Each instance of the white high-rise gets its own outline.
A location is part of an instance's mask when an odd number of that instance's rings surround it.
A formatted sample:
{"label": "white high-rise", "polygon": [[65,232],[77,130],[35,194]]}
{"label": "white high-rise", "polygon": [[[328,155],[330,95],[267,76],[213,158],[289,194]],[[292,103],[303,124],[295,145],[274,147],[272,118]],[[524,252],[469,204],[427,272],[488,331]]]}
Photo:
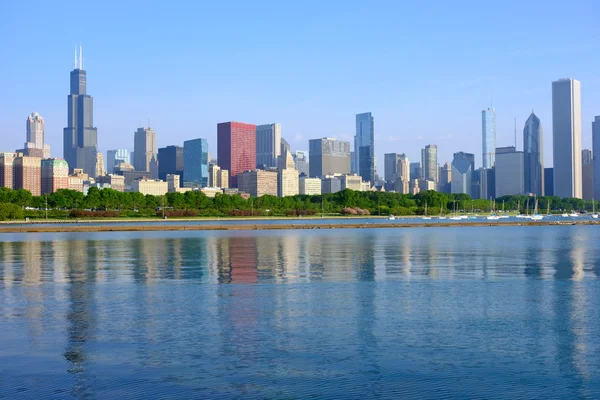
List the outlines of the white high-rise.
{"label": "white high-rise", "polygon": [[553,138],[554,184],[554,195],[563,198],[582,198],[582,171],[581,148],[581,95],[580,82],[571,78],[557,80],[552,83],[552,114]]}
{"label": "white high-rise", "polygon": [[495,164],[496,134],[496,113],[494,107],[490,107],[482,111],[482,164],[483,168],[493,168]]}
{"label": "white high-rise", "polygon": [[50,146],[44,143],[44,119],[36,111],[28,116],[26,124],[26,141],[24,145],[24,155],[42,158],[50,158]]}

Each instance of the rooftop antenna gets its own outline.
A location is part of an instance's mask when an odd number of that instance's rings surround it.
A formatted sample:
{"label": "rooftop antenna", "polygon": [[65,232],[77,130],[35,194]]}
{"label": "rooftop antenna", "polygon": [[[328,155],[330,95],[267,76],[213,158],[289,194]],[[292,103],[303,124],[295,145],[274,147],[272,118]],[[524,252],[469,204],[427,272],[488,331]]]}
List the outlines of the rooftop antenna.
{"label": "rooftop antenna", "polygon": [[82,47],[80,43],[79,63],[79,69],[83,70],[83,64]]}
{"label": "rooftop antenna", "polygon": [[73,68],[74,70],[77,69],[77,48],[75,45],[74,53],[74,57]]}
{"label": "rooftop antenna", "polygon": [[515,116],[514,125],[514,136],[515,152],[517,149],[517,135],[516,122],[516,118]]}

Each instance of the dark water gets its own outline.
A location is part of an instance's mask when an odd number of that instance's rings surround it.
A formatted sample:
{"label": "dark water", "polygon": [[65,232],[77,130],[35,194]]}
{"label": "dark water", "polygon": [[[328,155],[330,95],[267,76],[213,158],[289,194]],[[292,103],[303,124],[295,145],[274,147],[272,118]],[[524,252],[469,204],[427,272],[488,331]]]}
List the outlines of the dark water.
{"label": "dark water", "polygon": [[548,227],[495,227],[226,232],[177,232],[0,234],[0,398],[268,398],[277,399],[306,398],[394,398],[600,398],[600,254],[597,250],[600,228],[591,226],[556,226]]}

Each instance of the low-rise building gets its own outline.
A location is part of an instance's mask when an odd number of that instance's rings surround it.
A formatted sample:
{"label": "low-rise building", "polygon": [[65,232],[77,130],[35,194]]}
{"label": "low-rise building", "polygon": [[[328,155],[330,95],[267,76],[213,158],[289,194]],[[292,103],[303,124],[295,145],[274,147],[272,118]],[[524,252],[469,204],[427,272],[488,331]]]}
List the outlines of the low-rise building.
{"label": "low-rise building", "polygon": [[432,180],[427,180],[423,179],[418,181],[419,191],[421,191],[436,190],[436,183]]}
{"label": "low-rise building", "polygon": [[342,190],[341,187],[341,175],[326,175],[321,182],[321,194],[329,194],[336,193]]}
{"label": "low-rise building", "polygon": [[53,193],[60,189],[69,189],[69,170],[68,163],[63,159],[57,159],[54,158],[50,159],[43,159],[41,162],[41,195]]}
{"label": "low-rise building", "polygon": [[125,190],[125,180],[124,176],[118,175],[110,174],[108,175],[100,176],[96,177],[96,183],[105,185],[109,185],[112,189],[117,191],[124,192]]}
{"label": "low-rise building", "polygon": [[142,179],[138,179],[133,182],[132,189],[134,192],[138,192],[147,195],[162,196],[168,193],[168,183],[164,181],[160,180],[152,180],[144,178]]}
{"label": "low-rise building", "polygon": [[238,174],[237,179],[239,191],[247,193],[254,197],[259,197],[265,195],[277,196],[277,172],[261,170],[250,170]]}
{"label": "low-rise building", "polygon": [[300,176],[299,181],[299,194],[304,195],[321,195],[321,187],[322,183],[320,178],[310,178],[306,176]]}
{"label": "low-rise building", "polygon": [[201,188],[200,191],[210,198],[214,198],[217,194],[222,194],[223,192],[221,188],[209,187],[204,187],[206,188]]}
{"label": "low-rise building", "polygon": [[357,191],[362,191],[362,177],[358,175],[354,174],[351,175],[349,174],[347,175],[343,175],[340,177],[341,185],[341,190],[349,189]]}

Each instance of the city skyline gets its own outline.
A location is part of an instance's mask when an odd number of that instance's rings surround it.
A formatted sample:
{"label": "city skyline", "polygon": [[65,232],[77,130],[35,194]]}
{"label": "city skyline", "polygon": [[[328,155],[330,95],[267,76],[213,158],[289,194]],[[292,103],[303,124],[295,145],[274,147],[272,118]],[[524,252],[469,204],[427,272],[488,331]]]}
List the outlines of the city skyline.
{"label": "city skyline", "polygon": [[[0,66],[0,81],[6,97],[0,112],[0,126],[10,149],[22,147],[22,119],[35,110],[45,117],[47,141],[57,156],[63,144],[59,133],[66,124],[64,108],[64,75],[71,62],[73,47],[81,42],[86,49],[85,67],[89,72],[88,92],[93,94],[99,151],[120,148],[119,139],[138,126],[138,121],[150,118],[158,134],[158,147],[182,143],[190,136],[207,137],[210,149],[215,149],[214,125],[220,121],[239,120],[257,124],[274,120],[281,123],[283,135],[294,149],[306,149],[308,138],[331,136],[351,142],[355,131],[353,115],[369,110],[377,117],[377,171],[383,171],[383,153],[391,151],[402,152],[417,160],[420,149],[430,142],[438,145],[440,163],[452,160],[452,154],[458,150],[480,155],[480,110],[489,105],[491,95],[497,112],[497,147],[512,144],[514,117],[521,127],[533,107],[544,124],[546,136],[551,137],[551,90],[549,82],[569,74],[582,82],[582,147],[591,148],[591,123],[600,108],[600,81],[592,66],[598,64],[598,45],[594,38],[598,5],[587,1],[573,5],[576,19],[565,21],[564,32],[551,32],[531,26],[562,14],[562,8],[553,4],[520,4],[516,14],[510,4],[498,5],[490,16],[473,7],[439,4],[434,15],[426,14],[415,5],[382,4],[367,8],[337,7],[329,3],[315,12],[310,1],[299,10],[304,19],[301,25],[282,6],[257,4],[254,10],[232,10],[232,31],[217,44],[206,44],[195,53],[197,38],[203,37],[215,27],[213,20],[203,27],[180,27],[169,33],[147,32],[147,27],[159,19],[146,9],[145,20],[128,21],[111,33],[101,29],[110,19],[101,12],[91,23],[95,29],[77,32],[56,32],[54,20],[71,21],[91,7],[85,4],[75,10],[63,5],[39,5],[47,17],[32,26],[27,25],[25,8],[16,4],[5,8],[5,23],[0,28],[5,37],[18,37],[5,47],[5,58],[12,61]],[[220,60],[225,53],[239,51],[253,61],[242,73],[235,73],[232,65],[220,62],[199,66],[193,73],[185,72],[198,56]],[[420,38],[418,46],[404,34],[426,22],[434,27],[432,35]],[[478,56],[486,46],[475,39],[484,25],[496,47],[485,59]],[[30,46],[40,39],[39,53],[45,63],[24,65]],[[536,58],[524,68],[514,62],[529,52],[530,43],[536,43]],[[134,74],[123,74],[124,63],[137,58],[147,60]],[[285,27],[278,37],[262,21],[261,13]],[[183,115],[201,110],[195,119],[193,135],[187,135],[188,127]],[[359,19],[369,27],[364,34],[353,33],[349,26]],[[202,12],[209,18],[222,13],[223,5],[212,5]],[[550,140],[545,140],[545,165],[553,166]],[[503,27],[508,14],[516,28],[507,35]],[[276,68],[265,54],[279,54],[280,63]],[[282,46],[290,41],[296,44],[294,53]],[[360,52],[356,52],[356,43],[370,43]],[[532,10],[540,16],[539,21],[529,21]],[[125,6],[126,10],[140,10],[133,2]],[[402,15],[402,24],[386,24]],[[470,28],[455,29],[467,20]],[[302,29],[303,35],[292,34],[293,29]],[[339,42],[334,53],[325,52]],[[427,118],[434,109],[437,118]],[[146,51],[152,43],[156,51]],[[376,62],[358,62],[368,58]]]}

